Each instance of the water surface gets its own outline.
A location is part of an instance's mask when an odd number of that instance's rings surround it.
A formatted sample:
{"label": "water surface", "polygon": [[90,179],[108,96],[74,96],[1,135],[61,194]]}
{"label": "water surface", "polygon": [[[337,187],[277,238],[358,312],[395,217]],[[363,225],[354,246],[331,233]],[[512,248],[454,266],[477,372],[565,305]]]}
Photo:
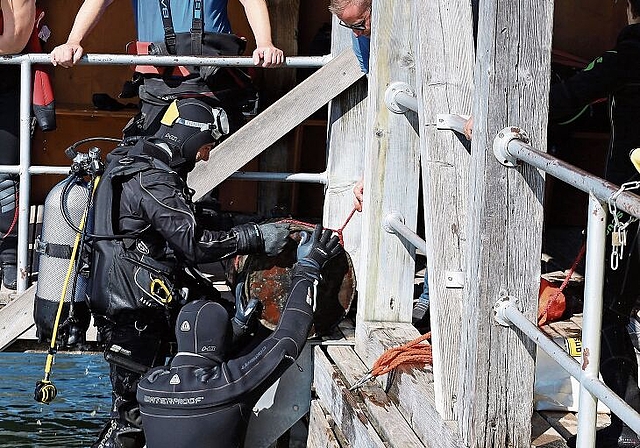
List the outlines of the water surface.
{"label": "water surface", "polygon": [[41,380],[43,376],[46,353],[18,353],[0,352],[0,444],[1,448],[54,447],[60,448],[89,447],[107,418],[111,401],[108,365],[101,354],[79,354],[59,353],[54,364],[51,378],[58,391],[58,397],[49,405],[37,403],[33,398],[36,381]]}

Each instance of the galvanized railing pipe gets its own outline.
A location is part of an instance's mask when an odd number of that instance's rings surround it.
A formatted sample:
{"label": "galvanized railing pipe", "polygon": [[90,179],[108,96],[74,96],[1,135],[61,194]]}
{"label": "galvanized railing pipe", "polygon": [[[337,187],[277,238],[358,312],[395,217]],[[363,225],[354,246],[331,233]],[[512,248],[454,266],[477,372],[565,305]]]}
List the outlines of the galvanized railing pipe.
{"label": "galvanized railing pipe", "polygon": [[[601,342],[600,338],[602,323],[604,272],[605,249],[607,218],[607,211],[591,193],[589,199],[586,250],[584,295],[582,336],[582,370],[586,378],[597,379],[599,375]],[[581,382],[579,399],[578,414],[577,447],[594,447],[596,434],[597,400]]]}
{"label": "galvanized railing pipe", "polygon": [[389,110],[397,114],[401,114],[406,112],[409,110],[416,112],[418,111],[418,102],[413,88],[404,82],[392,82],[385,92],[385,102]]}
{"label": "galvanized railing pipe", "polygon": [[[494,141],[494,153],[499,161],[506,166],[515,166],[521,161],[533,166],[562,181],[584,192],[591,193],[598,199],[605,202],[609,201],[612,196],[619,191],[619,186],[591,174],[577,167],[563,161],[545,152],[537,150],[527,144],[526,133],[515,127],[509,127],[501,131]],[[618,208],[636,217],[640,217],[640,197],[626,191],[615,197],[615,203]]]}
{"label": "galvanized railing pipe", "polygon": [[582,386],[608,406],[610,410],[623,420],[635,433],[640,433],[640,415],[601,381],[585,373],[578,362],[533,323],[526,318],[518,308],[515,299],[504,297],[497,302],[494,309],[497,321],[502,325],[509,326],[514,325],[524,333],[537,345],[548,354],[566,371],[580,382]]}
{"label": "galvanized railing pipe", "polygon": [[[136,55],[113,54],[86,54],[79,60],[78,64],[101,65],[140,65],[173,66],[179,65],[192,66],[210,65],[224,67],[256,67],[251,57],[238,56],[234,57],[178,56]],[[310,68],[321,67],[331,60],[331,54],[322,56],[302,56],[286,57],[281,67],[288,68]],[[49,54],[33,53],[31,54],[4,56],[0,57],[0,64],[17,64],[27,61],[33,64],[51,64]]]}
{"label": "galvanized railing pipe", "polygon": [[426,241],[424,240],[404,224],[404,218],[398,213],[390,213],[383,219],[383,227],[385,231],[401,236],[404,238],[416,248],[421,250],[424,254],[428,254]]}
{"label": "galvanized railing pipe", "polygon": [[328,181],[326,172],[320,173],[294,173],[272,172],[248,172],[238,171],[230,176],[230,179],[252,181],[264,181],[287,182],[311,183],[322,184],[327,184]]}
{"label": "galvanized railing pipe", "polygon": [[20,118],[19,145],[20,161],[19,168],[18,220],[17,227],[18,234],[17,249],[17,293],[25,292],[28,282],[28,240],[30,197],[31,182],[28,170],[30,165],[31,131],[32,66],[29,60],[24,60],[20,62],[21,72],[20,103],[19,114]]}

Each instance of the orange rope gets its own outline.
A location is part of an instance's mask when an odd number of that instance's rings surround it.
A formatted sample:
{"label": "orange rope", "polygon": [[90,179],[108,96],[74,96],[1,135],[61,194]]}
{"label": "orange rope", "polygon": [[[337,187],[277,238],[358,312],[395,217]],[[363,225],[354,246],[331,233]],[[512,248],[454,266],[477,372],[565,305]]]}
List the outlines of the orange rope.
{"label": "orange rope", "polygon": [[431,338],[431,333],[429,332],[401,346],[390,348],[382,354],[374,364],[371,373],[372,377],[383,375],[390,372],[399,366],[405,364],[432,364],[432,348],[430,344],[421,344],[421,342],[426,341]]}

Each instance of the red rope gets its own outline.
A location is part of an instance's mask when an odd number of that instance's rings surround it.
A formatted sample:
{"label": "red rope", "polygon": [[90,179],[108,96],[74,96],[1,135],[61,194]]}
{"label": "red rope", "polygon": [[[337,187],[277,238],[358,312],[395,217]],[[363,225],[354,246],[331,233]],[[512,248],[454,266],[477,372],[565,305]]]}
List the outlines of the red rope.
{"label": "red rope", "polygon": [[[344,223],[340,228],[336,229],[328,229],[334,232],[338,235],[340,243],[344,246],[344,241],[343,232],[346,227],[354,215],[357,209],[354,207],[346,219]],[[292,219],[284,219],[279,222],[281,222],[306,226],[313,227],[313,224],[298,220]]]}
{"label": "red rope", "polygon": [[12,231],[18,219],[19,211],[19,203],[18,192],[16,192],[15,206],[14,210],[14,214],[12,222],[8,230],[5,235],[4,234],[1,238],[3,241]]}

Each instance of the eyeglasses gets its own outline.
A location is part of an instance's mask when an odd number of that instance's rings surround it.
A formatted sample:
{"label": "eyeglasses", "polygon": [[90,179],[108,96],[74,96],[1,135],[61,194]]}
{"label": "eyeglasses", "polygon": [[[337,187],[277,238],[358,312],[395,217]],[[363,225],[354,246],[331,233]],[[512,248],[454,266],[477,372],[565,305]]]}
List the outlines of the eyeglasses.
{"label": "eyeglasses", "polygon": [[340,20],[339,25],[352,30],[363,31],[367,30],[366,29],[365,19],[357,23],[353,24],[348,24]]}

